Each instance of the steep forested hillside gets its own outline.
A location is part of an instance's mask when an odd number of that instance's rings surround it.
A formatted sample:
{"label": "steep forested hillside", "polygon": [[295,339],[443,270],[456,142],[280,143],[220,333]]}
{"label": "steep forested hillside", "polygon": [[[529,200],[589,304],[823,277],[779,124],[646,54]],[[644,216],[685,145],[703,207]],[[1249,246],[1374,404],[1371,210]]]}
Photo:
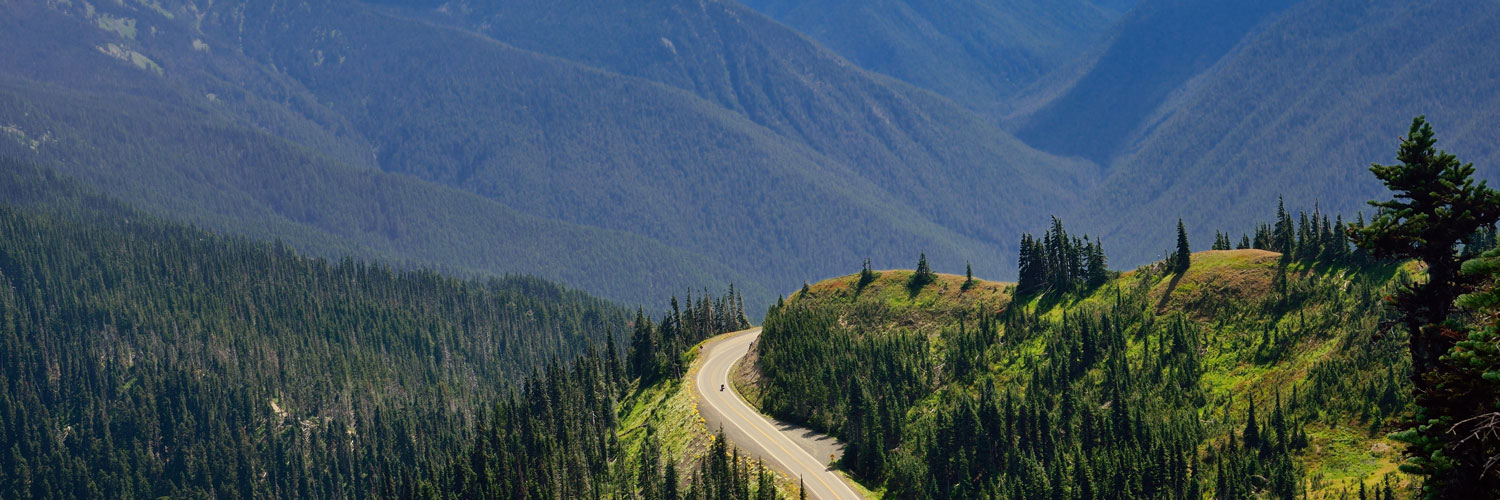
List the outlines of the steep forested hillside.
{"label": "steep forested hillside", "polygon": [[[753,491],[767,499],[786,489],[765,470],[742,462],[722,438],[715,441],[686,407],[657,396],[686,392],[679,372],[692,361],[693,343],[747,325],[738,292],[690,297],[653,322],[599,299],[527,276],[467,282],[430,271],[400,271],[378,264],[316,259],[276,246],[163,223],[49,171],[7,160],[0,174],[0,422],[0,495],[6,498],[472,498],[478,496],[558,500],[584,497],[626,499],[669,489],[683,492],[681,499],[718,500]],[[626,349],[614,340],[633,327]]]}
{"label": "steep forested hillside", "polygon": [[[1017,219],[991,214],[1038,211],[1045,201],[1076,198],[1094,176],[1087,165],[1034,151],[977,116],[928,92],[856,68],[809,40],[743,7],[729,2],[577,5],[551,2],[468,6],[456,3],[443,10],[349,2],[187,2],[84,4],[7,3],[6,34],[20,50],[6,56],[15,115],[7,136],[78,178],[160,213],[246,234],[282,233],[299,248],[345,247],[385,257],[484,272],[545,269],[549,276],[638,303],[691,279],[714,284],[741,283],[755,305],[764,305],[770,287],[787,287],[809,275],[824,275],[867,256],[886,262],[923,246],[939,266],[950,268],[1009,246]],[[293,167],[330,180],[370,166],[401,175],[382,178],[407,210],[434,214],[419,221],[511,212],[541,217],[532,228],[481,226],[460,235],[443,229],[423,239],[392,231],[354,231],[334,222],[371,206],[285,203],[250,195],[219,199],[218,192],[244,189],[219,179],[218,170],[258,172]],[[116,98],[128,106],[149,110],[115,122],[185,122],[231,129],[285,145],[225,147],[210,137],[179,133],[136,136],[115,128],[101,134],[81,110]],[[318,200],[361,195],[360,184],[255,177],[267,192],[301,191]],[[607,259],[636,261],[634,265],[575,266],[598,261],[594,236],[618,239]],[[483,253],[522,240],[532,263]],[[409,181],[413,177],[475,195],[496,204],[480,209],[476,198]],[[680,279],[662,260],[682,261],[692,276]],[[551,220],[626,233],[581,231]],[[630,22],[645,16],[671,28]],[[294,150],[274,157],[261,154],[268,148]],[[158,179],[172,181],[168,189],[149,190]],[[998,265],[978,271],[992,276],[1006,272]],[[473,243],[446,249],[451,240]]]}
{"label": "steep forested hillside", "polygon": [[947,97],[986,116],[997,117],[1009,106],[1009,99],[1045,74],[1085,52],[1119,18],[1124,6],[1099,6],[1097,1],[893,1],[880,2],[831,0],[817,1],[749,0],[743,3],[811,37],[863,68],[889,75]]}
{"label": "steep forested hillside", "polygon": [[307,258],[286,248],[164,224],[40,171],[9,166],[1,184],[7,205],[0,207],[0,356],[4,356],[0,410],[4,423],[3,491],[6,498],[154,498],[160,496],[239,498],[256,496],[346,498],[389,491],[443,461],[448,449],[462,443],[471,417],[547,360],[583,353],[626,325],[626,311],[603,301],[529,277],[466,282],[427,271],[396,271],[381,265]]}
{"label": "steep forested hillside", "polygon": [[[1288,258],[1264,249],[1220,250],[1193,254],[1186,272],[1161,263],[1121,274],[1094,286],[1081,279],[1074,291],[1031,292],[1016,299],[1003,295],[985,298],[985,287],[962,288],[956,277],[913,288],[910,272],[886,271],[868,280],[856,275],[808,286],[769,312],[759,349],[760,385],[767,411],[834,432],[850,444],[841,465],[893,498],[1297,498],[1405,497],[1411,479],[1394,471],[1400,459],[1395,443],[1384,436],[1409,403],[1408,361],[1401,332],[1388,329],[1382,299],[1394,284],[1409,279],[1407,268],[1373,263],[1326,230],[1281,219],[1275,234],[1291,234]],[[1038,247],[1045,253],[1073,254],[1066,235],[1047,234]]]}
{"label": "steep forested hillside", "polygon": [[[1478,165],[1480,178],[1494,179],[1496,109],[1493,89],[1500,73],[1490,55],[1500,44],[1490,27],[1500,13],[1492,2],[1465,1],[1415,5],[1392,1],[1360,2],[1313,0],[1221,4],[1213,2],[1167,0],[1140,2],[1114,28],[1114,33],[1086,56],[1044,78],[1016,104],[1021,111],[1007,120],[1018,136],[1041,150],[1091,159],[1102,166],[1105,180],[1072,213],[1085,229],[1114,243],[1119,261],[1135,265],[1160,257],[1159,250],[1142,243],[1170,239],[1170,225],[1151,223],[1163,216],[1182,216],[1190,228],[1247,228],[1258,208],[1281,194],[1291,203],[1345,212],[1356,212],[1378,187],[1364,172],[1371,162],[1389,161],[1389,151],[1412,116],[1428,115],[1439,131],[1441,146]],[[1208,233],[1195,230],[1193,239],[1206,244]]]}
{"label": "steep forested hillside", "polygon": [[776,134],[807,146],[845,165],[929,219],[960,234],[978,236],[982,242],[1007,239],[1013,223],[978,213],[964,200],[985,197],[999,211],[1034,211],[1033,202],[1068,200],[1089,171],[1085,166],[1042,154],[1022,144],[987,121],[929,93],[865,72],[797,33],[732,1],[675,1],[644,3],[620,1],[577,3],[548,1],[449,5],[442,11],[464,13],[456,18],[495,39],[533,51],[563,57],[622,74],[637,76],[689,91]]}
{"label": "steep forested hillside", "polygon": [[[933,243],[948,262],[985,243],[933,222],[923,196],[888,192],[883,185],[922,186],[912,176],[877,175],[895,161],[845,163],[799,138],[780,134],[714,103],[653,82],[587,68],[517,50],[468,34],[365,11],[329,8],[311,16],[293,16],[266,6],[252,5],[239,12],[226,7],[224,26],[239,26],[239,18],[266,33],[247,50],[263,51],[340,108],[385,148],[381,167],[461,187],[521,210],[585,224],[625,230],[706,255],[765,280],[795,281],[807,270],[858,259],[860,251],[890,253],[894,242],[863,238],[873,227]],[[828,126],[864,127],[879,120],[819,113],[808,116],[832,123],[805,123],[808,132],[824,137]],[[318,64],[309,44],[329,58],[344,58],[344,64]],[[402,86],[390,86],[388,75],[423,75]],[[938,170],[923,170],[930,182],[949,180]],[[788,102],[776,101],[766,109],[792,109]],[[594,33],[601,28],[578,26],[574,33]],[[340,38],[322,38],[318,32],[339,31]],[[927,126],[911,126],[895,132],[926,131]],[[866,151],[844,145],[840,152]]]}
{"label": "steep forested hillside", "polygon": [[[501,140],[462,145],[458,150],[482,160],[473,170],[478,189],[523,210],[560,210],[557,216],[581,222],[635,230],[640,225],[618,215],[633,206],[601,205],[598,200],[619,200],[618,187],[592,185],[590,174],[608,166],[635,188],[625,199],[677,199],[723,223],[777,219],[792,223],[820,210],[801,210],[794,216],[752,213],[771,208],[758,206],[723,209],[714,202],[730,196],[765,200],[764,205],[819,208],[804,201],[854,198],[858,213],[869,210],[892,220],[848,221],[836,225],[870,229],[890,225],[942,246],[956,239],[970,249],[1008,245],[1015,221],[974,210],[968,200],[986,198],[994,211],[1032,212],[1043,201],[1071,199],[1088,182],[1089,166],[1036,152],[974,114],[926,92],[862,71],[798,34],[736,3],[671,1],[644,4],[629,2],[573,2],[449,3],[441,11],[409,13],[472,29],[500,42],[693,93],[736,130],[746,127],[740,140],[715,127],[698,131],[707,117],[696,114],[673,120],[671,110],[615,109],[611,98],[584,102],[586,109],[571,109],[582,96],[568,85],[557,94],[529,102],[528,114],[544,129],[570,129],[582,114],[591,128],[574,134],[551,133],[516,156],[507,144],[534,140],[499,131]],[[562,193],[605,191],[560,205],[554,199],[515,205],[538,189],[531,177],[539,163],[553,169],[577,169],[581,174]],[[454,166],[474,163],[442,151],[425,151],[387,169],[437,168],[430,176],[452,176]],[[669,218],[649,233],[672,243],[696,248],[705,235],[693,232],[696,219]],[[487,107],[491,89],[475,94],[461,74],[432,88]],[[719,237],[747,231],[805,234],[794,228],[773,228],[743,223],[713,231]],[[878,257],[893,258],[896,250],[872,245],[866,238],[833,236],[808,245],[839,241],[880,250]],[[536,80],[550,89],[558,85],[557,78],[509,70],[489,78]],[[366,64],[306,69],[308,75],[353,74]],[[730,240],[708,253],[742,257],[743,241]],[[936,262],[955,267],[963,251],[933,251]],[[330,44],[308,39],[329,54],[362,45],[356,41]],[[650,222],[666,216],[654,206],[627,213]],[[391,66],[384,72],[433,74],[424,67]],[[726,142],[769,148],[771,153],[722,148]],[[815,274],[831,272],[830,261],[804,264]],[[577,87],[593,94],[610,87],[590,81]],[[618,113],[620,124],[598,123],[600,113]],[[792,181],[761,190],[767,176]],[[601,141],[595,135],[612,129],[624,134]],[[785,252],[784,259],[804,259],[808,252]],[[804,274],[784,274],[782,283],[793,283]],[[713,192],[725,184],[738,189],[730,194]],[[516,108],[502,100],[492,105],[499,110]],[[440,132],[417,124],[428,138]],[[682,138],[658,143],[656,134]],[[479,129],[470,133],[483,137],[498,133]],[[557,146],[557,140],[588,141]],[[358,29],[342,31],[357,40]]]}
{"label": "steep forested hillside", "polygon": [[255,75],[257,67],[231,50],[196,51],[182,33],[169,40],[157,40],[149,47],[186,52],[163,77],[102,53],[102,48],[131,41],[22,2],[0,6],[1,34],[14,49],[0,53],[7,76],[0,76],[0,153],[46,163],[107,193],[163,217],[266,240],[279,239],[303,251],[325,256],[359,255],[477,274],[528,273],[566,282],[613,299],[641,304],[690,287],[739,283],[758,304],[764,304],[765,288],[722,264],[642,236],[529,215],[482,196],[408,177],[380,172],[347,151],[373,149],[354,140],[343,119],[313,108],[317,100],[282,74]]}
{"label": "steep forested hillside", "polygon": [[[1358,211],[1380,188],[1365,171],[1371,162],[1388,163],[1412,116],[1426,115],[1437,131],[1438,146],[1476,165],[1479,179],[1500,178],[1500,98],[1494,90],[1500,83],[1500,32],[1492,29],[1500,19],[1500,8],[1492,1],[1462,1],[1425,3],[1314,0],[1300,3],[1254,33],[1138,125],[1138,137],[1128,146],[1094,197],[1099,200],[1098,211],[1087,214],[1090,229],[1112,241],[1166,240],[1170,226],[1140,224],[1164,214],[1183,217],[1190,228],[1246,228],[1257,211],[1281,193],[1289,203],[1305,207],[1319,202],[1326,211]],[[1152,254],[1132,245],[1117,253],[1122,262],[1142,262]],[[1212,207],[1208,210],[1181,210],[1183,206]],[[1196,232],[1199,242],[1208,234]]]}
{"label": "steep forested hillside", "polygon": [[1069,156],[1080,156],[1102,164],[1108,164],[1145,119],[1175,91],[1218,61],[1263,20],[1276,14],[1297,0],[1274,0],[1254,2],[1218,2],[1195,0],[1145,0],[1126,14],[1103,44],[1044,87],[1036,89],[1044,98],[1020,120],[1016,135],[1037,148]]}
{"label": "steep forested hillside", "polygon": [[[868,4],[846,17],[840,3],[751,2],[788,26],[732,1],[688,2],[206,2],[176,0],[155,2],[11,2],[0,6],[0,63],[0,149],[43,162],[156,214],[257,238],[276,237],[316,255],[362,255],[478,273],[531,272],[636,304],[691,286],[739,284],[755,309],[808,276],[830,276],[867,257],[889,267],[924,249],[938,269],[951,271],[970,261],[981,276],[1011,277],[1015,236],[1049,213],[1067,214],[1091,235],[1107,238],[1118,261],[1133,265],[1155,258],[1169,225],[1144,225],[1183,206],[1206,207],[1183,216],[1195,239],[1206,244],[1206,228],[1246,230],[1247,210],[1281,192],[1293,202],[1351,212],[1374,186],[1357,177],[1363,165],[1378,160],[1408,115],[1431,114],[1447,144],[1470,161],[1492,162],[1491,30],[1496,8],[1478,0],[1427,5],[1313,0],[1220,4],[1193,0],[1093,3]],[[1005,121],[1026,143],[995,126],[964,97],[1011,80],[1034,80]],[[1098,33],[1108,34],[1080,58],[1067,59]],[[1107,30],[1102,23],[1126,6],[1130,10]]]}
{"label": "steep forested hillside", "polygon": [[140,98],[67,91],[28,83],[0,82],[0,112],[14,118],[5,129],[17,142],[0,140],[0,153],[48,164],[119,198],[130,199],[151,212],[204,227],[270,241],[278,239],[301,250],[323,256],[356,255],[410,264],[437,266],[461,274],[531,273],[568,282],[617,300],[644,303],[646,294],[666,294],[696,286],[746,282],[754,297],[766,293],[759,284],[718,263],[634,234],[585,226],[529,215],[476,195],[403,176],[354,167],[207,111]]}

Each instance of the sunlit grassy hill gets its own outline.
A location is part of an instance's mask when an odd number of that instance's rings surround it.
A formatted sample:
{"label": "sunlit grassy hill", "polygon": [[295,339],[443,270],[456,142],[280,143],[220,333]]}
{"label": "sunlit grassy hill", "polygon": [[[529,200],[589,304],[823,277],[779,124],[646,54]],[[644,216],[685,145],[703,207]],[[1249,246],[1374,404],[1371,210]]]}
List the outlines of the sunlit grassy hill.
{"label": "sunlit grassy hill", "polygon": [[[884,486],[906,498],[926,487],[943,494],[1024,487],[1030,476],[1002,464],[985,470],[983,456],[1009,457],[1088,473],[1090,480],[1139,481],[1140,492],[1227,488],[1273,497],[1278,488],[1309,493],[1313,499],[1355,493],[1361,480],[1374,490],[1402,491],[1409,479],[1395,472],[1400,447],[1385,436],[1408,403],[1408,362],[1400,332],[1384,330],[1382,296],[1415,269],[1392,265],[1362,267],[1281,262],[1280,254],[1259,249],[1194,253],[1190,269],[1178,275],[1159,263],[1122,273],[1094,290],[1011,299],[1012,286],[980,281],[965,292],[962,277],[945,275],[915,293],[907,285],[911,271],[885,271],[860,290],[858,273],[810,285],[769,314],[759,372],[742,380],[758,385],[767,411],[822,427],[858,445],[873,432],[887,440],[875,474],[867,462],[845,462],[874,487]],[[998,419],[1014,406],[1025,408],[1011,428],[1041,425],[1011,438],[984,434],[986,418]],[[874,431],[856,420],[863,411],[882,417],[868,406],[901,410]],[[927,486],[902,484],[906,472],[925,468],[935,479]],[[965,461],[955,479],[936,469],[960,458]],[[1154,452],[1183,461],[1179,473],[1172,459],[1131,458]],[[1073,491],[1079,479],[1070,477],[1049,485]],[[947,442],[960,429],[980,441]],[[1246,438],[1252,403],[1256,407],[1254,436]],[[842,409],[841,416],[820,411],[819,404]],[[877,403],[860,403],[850,392],[865,394]],[[1154,483],[1153,474],[1175,478],[1167,484]],[[1120,439],[1099,441],[1101,434],[1119,433]],[[1132,422],[1123,429],[1112,429],[1109,422]],[[815,361],[831,368],[799,368]],[[974,413],[981,424],[963,424]]]}

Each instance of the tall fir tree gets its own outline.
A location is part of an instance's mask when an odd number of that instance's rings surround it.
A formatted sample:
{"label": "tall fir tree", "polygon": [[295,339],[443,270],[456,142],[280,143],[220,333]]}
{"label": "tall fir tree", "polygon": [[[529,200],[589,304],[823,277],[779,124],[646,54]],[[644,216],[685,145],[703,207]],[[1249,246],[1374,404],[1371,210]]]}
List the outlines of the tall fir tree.
{"label": "tall fir tree", "polygon": [[1285,263],[1292,259],[1295,249],[1295,229],[1290,215],[1286,212],[1283,199],[1278,195],[1277,219],[1273,227],[1270,240],[1268,244],[1268,249],[1282,254],[1281,259]]}
{"label": "tall fir tree", "polygon": [[1260,447],[1262,443],[1262,438],[1260,428],[1257,417],[1254,400],[1252,398],[1247,409],[1246,425],[1242,433],[1242,438],[1243,444],[1246,449],[1256,449]]}
{"label": "tall fir tree", "polygon": [[1177,238],[1176,251],[1174,255],[1173,270],[1178,273],[1182,273],[1189,269],[1191,262],[1191,251],[1189,247],[1188,239],[1182,219],[1179,218],[1177,226]]}
{"label": "tall fir tree", "polygon": [[972,267],[971,263],[966,263],[965,277],[966,278],[961,288],[962,290],[966,291],[972,288],[976,283],[973,277],[972,271]]}
{"label": "tall fir tree", "polygon": [[1017,295],[1028,296],[1040,292],[1044,286],[1046,271],[1044,262],[1037,244],[1032,235],[1023,233],[1019,247]]}
{"label": "tall fir tree", "polygon": [[1101,240],[1096,239],[1088,246],[1087,285],[1090,288],[1096,288],[1105,284],[1110,278],[1110,274],[1107,267],[1107,259],[1103,250]]}
{"label": "tall fir tree", "polygon": [[1408,285],[1391,300],[1407,328],[1413,368],[1412,377],[1418,410],[1412,426],[1395,436],[1408,445],[1409,460],[1402,470],[1424,476],[1423,498],[1485,498],[1500,490],[1500,478],[1490,456],[1476,456],[1484,448],[1464,445],[1462,436],[1449,432],[1469,416],[1473,403],[1467,394],[1454,391],[1472,382],[1472,375],[1448,357],[1459,340],[1453,314],[1455,298],[1474,287],[1476,276],[1460,274],[1459,243],[1479,229],[1500,220],[1500,193],[1473,179],[1474,165],[1460,163],[1455,156],[1436,149],[1432,127],[1420,116],[1414,119],[1398,153],[1399,164],[1370,166],[1373,174],[1395,193],[1392,200],[1370,202],[1378,210],[1370,224],[1352,231],[1356,244],[1371,251],[1375,257],[1419,260],[1427,265],[1427,282]]}

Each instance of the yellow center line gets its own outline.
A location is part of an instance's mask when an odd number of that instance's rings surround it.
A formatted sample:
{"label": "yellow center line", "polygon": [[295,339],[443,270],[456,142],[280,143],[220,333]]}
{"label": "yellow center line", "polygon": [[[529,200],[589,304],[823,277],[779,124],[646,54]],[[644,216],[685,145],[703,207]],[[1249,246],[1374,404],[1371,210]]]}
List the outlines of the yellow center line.
{"label": "yellow center line", "polygon": [[[726,403],[730,411],[733,411],[740,419],[750,423],[753,428],[790,458],[795,461],[800,463],[796,464],[807,468],[807,463],[800,458],[805,458],[790,451],[784,446],[782,442],[769,434],[762,428],[754,424],[752,419],[748,418],[733,404]],[[814,466],[809,469],[814,471],[813,476],[823,487],[837,498],[839,492],[831,486],[820,474],[816,473],[818,464],[814,458]],[[732,363],[724,369],[724,385],[727,385],[727,381],[729,377],[729,373],[733,366]],[[733,422],[735,426],[745,430],[744,426],[737,422]],[[726,341],[726,345],[721,345],[716,351],[729,346]],[[711,358],[716,358],[719,356],[711,356]],[[784,435],[780,438],[786,439]],[[749,404],[744,404],[747,408]]]}
{"label": "yellow center line", "polygon": [[[803,462],[799,464],[805,467],[809,464],[798,459],[803,458],[790,451],[778,440],[770,435],[762,427],[751,424],[754,429],[768,439],[785,454],[790,457],[795,461]],[[837,491],[828,484],[824,479],[821,474],[813,473],[814,478],[820,483],[831,493],[837,497]],[[730,403],[729,407],[736,415],[745,420],[750,420],[734,405]],[[810,469],[816,471],[816,465]],[[726,368],[726,379],[727,381],[728,370]]]}

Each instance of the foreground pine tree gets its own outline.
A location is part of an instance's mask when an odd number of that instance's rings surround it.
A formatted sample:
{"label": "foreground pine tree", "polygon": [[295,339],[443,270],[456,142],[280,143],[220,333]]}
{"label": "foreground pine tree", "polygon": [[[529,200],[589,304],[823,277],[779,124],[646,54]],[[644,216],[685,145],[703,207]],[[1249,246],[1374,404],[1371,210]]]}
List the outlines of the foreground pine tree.
{"label": "foreground pine tree", "polygon": [[[1500,219],[1500,193],[1488,188],[1483,181],[1475,185],[1472,164],[1463,164],[1454,156],[1436,149],[1433,130],[1423,117],[1416,117],[1400,147],[1397,165],[1373,165],[1370,170],[1395,194],[1391,200],[1370,203],[1379,210],[1368,226],[1353,228],[1351,235],[1358,245],[1379,257],[1421,260],[1427,267],[1428,281],[1411,285],[1391,299],[1409,332],[1417,413],[1410,427],[1394,436],[1408,444],[1409,461],[1402,470],[1425,476],[1423,498],[1493,498],[1500,489],[1500,465],[1496,465],[1494,426],[1488,434],[1467,432],[1485,413],[1497,420],[1494,383],[1500,382],[1493,355],[1486,360],[1470,357],[1477,351],[1472,344],[1455,349],[1464,327],[1455,316],[1455,299],[1475,287],[1477,275],[1460,274],[1461,259],[1457,246],[1464,239]],[[1466,302],[1494,309],[1499,302],[1490,291]],[[1493,277],[1494,264],[1476,264],[1474,270]],[[1474,334],[1493,349],[1491,329]],[[1487,387],[1489,391],[1476,390],[1475,386]]]}

